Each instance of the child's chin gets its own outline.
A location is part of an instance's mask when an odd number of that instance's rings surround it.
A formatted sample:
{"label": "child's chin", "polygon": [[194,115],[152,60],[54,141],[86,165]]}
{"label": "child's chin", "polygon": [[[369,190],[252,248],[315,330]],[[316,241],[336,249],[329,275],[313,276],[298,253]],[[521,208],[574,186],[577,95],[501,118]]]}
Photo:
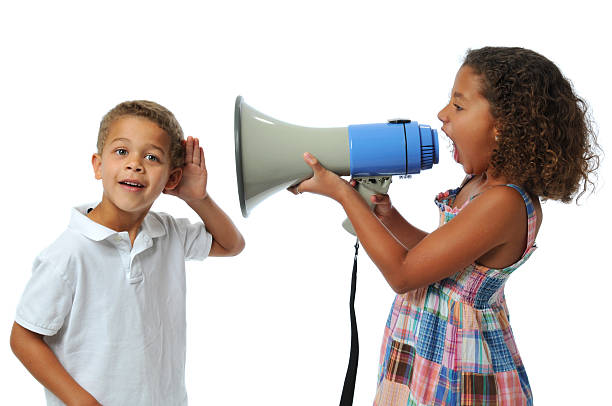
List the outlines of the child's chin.
{"label": "child's chin", "polygon": [[138,204],[120,203],[116,205],[121,211],[128,213],[134,213],[132,214],[143,213],[141,212],[146,211],[152,206],[150,205],[142,204]]}

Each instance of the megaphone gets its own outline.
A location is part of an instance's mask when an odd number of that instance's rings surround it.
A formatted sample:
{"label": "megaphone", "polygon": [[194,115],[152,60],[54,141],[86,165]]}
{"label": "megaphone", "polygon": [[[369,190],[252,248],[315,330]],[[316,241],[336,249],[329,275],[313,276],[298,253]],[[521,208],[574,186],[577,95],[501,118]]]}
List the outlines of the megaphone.
{"label": "megaphone", "polygon": [[303,152],[309,152],[316,156],[323,166],[341,176],[349,175],[358,180],[358,189],[371,206],[368,195],[387,192],[392,175],[411,175],[432,167],[439,159],[437,131],[426,125],[403,119],[391,120],[387,123],[350,125],[346,127],[328,128],[309,128],[286,123],[261,113],[244,102],[243,97],[237,96],[235,104],[235,119],[234,123],[236,170],[240,205],[243,217],[248,217],[254,207],[271,195],[299,183],[313,175],[312,169],[303,161]]}

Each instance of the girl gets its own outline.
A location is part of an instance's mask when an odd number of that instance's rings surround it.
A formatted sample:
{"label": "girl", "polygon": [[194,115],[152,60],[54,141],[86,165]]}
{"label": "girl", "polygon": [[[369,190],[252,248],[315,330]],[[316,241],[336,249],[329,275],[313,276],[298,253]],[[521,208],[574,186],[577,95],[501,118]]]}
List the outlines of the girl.
{"label": "girl", "polygon": [[588,178],[598,168],[597,143],[587,113],[586,103],[575,95],[570,84],[552,62],[535,52],[520,48],[486,48],[469,51],[456,76],[449,103],[438,114],[444,132],[453,143],[453,157],[463,168],[467,175],[461,187],[437,195],[435,202],[440,210],[440,228],[430,233],[419,230],[406,221],[391,204],[389,196],[377,195],[371,198],[376,205],[373,214],[350,184],[326,169],[309,153],[304,154],[305,162],[313,168],[314,176],[291,190],[295,193],[310,192],[328,196],[343,206],[363,246],[397,295],[386,324],[382,346],[375,405],[470,405],[481,404],[532,405],[532,396],[528,380],[510,328],[503,289],[507,277],[530,257],[536,247],[534,242],[543,218],[539,199],[553,199],[568,202],[594,184]]}

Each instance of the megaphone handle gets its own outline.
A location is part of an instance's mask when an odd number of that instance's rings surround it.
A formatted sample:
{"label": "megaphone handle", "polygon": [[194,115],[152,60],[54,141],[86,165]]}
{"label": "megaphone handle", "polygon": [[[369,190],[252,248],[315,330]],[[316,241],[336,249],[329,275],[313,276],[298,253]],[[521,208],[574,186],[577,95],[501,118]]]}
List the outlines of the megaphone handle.
{"label": "megaphone handle", "polygon": [[[383,177],[375,177],[353,178],[357,183],[355,188],[366,202],[371,209],[375,208],[371,200],[371,196],[377,194],[386,194],[392,181],[391,176],[385,176]],[[355,236],[356,234],[353,227],[348,218],[342,223],[344,229]]]}
{"label": "megaphone handle", "polygon": [[356,178],[355,179],[357,182],[356,189],[368,204],[370,208],[374,208],[374,203],[372,203],[370,197],[376,194],[386,194],[392,181],[390,175],[385,177]]}

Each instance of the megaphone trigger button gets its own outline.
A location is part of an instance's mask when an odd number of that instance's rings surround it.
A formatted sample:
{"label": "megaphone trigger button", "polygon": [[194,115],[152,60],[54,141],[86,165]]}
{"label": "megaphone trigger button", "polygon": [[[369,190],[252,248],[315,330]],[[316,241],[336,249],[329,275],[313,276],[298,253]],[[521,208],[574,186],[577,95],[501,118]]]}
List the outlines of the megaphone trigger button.
{"label": "megaphone trigger button", "polygon": [[397,119],[392,119],[388,120],[388,123],[391,124],[403,124],[410,123],[411,121],[410,119],[396,118]]}

